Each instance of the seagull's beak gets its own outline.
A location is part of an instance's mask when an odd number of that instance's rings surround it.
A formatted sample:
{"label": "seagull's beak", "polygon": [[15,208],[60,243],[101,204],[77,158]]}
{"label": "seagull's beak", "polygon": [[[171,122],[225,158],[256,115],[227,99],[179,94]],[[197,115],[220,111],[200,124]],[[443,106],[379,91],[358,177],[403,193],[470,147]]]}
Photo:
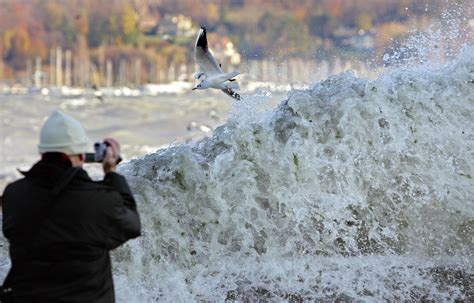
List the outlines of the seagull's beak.
{"label": "seagull's beak", "polygon": [[192,90],[196,90],[197,88],[198,87],[194,87],[193,89],[192,87]]}

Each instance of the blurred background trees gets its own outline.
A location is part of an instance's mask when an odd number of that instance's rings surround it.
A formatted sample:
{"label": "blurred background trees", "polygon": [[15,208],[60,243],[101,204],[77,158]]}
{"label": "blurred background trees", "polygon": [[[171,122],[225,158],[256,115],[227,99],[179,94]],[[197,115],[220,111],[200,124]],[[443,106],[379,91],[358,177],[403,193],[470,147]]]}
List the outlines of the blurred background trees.
{"label": "blurred background trees", "polygon": [[[287,0],[272,1],[262,0],[222,0],[217,2],[193,0],[112,0],[106,1],[84,0],[35,0],[27,1],[3,0],[0,12],[0,57],[3,63],[3,76],[8,77],[26,68],[28,59],[39,58],[47,65],[51,59],[50,50],[57,47],[69,49],[83,57],[92,56],[98,60],[101,56],[110,57],[117,66],[122,59],[135,56],[147,64],[168,65],[172,63],[193,61],[191,50],[199,25],[207,26],[215,44],[225,46],[226,41],[233,41],[243,58],[255,58],[259,59],[275,57],[322,58],[332,55],[347,56],[357,60],[381,55],[389,48],[405,38],[410,28],[428,25],[430,18],[436,18],[451,4],[442,0]],[[465,7],[470,8],[462,12],[472,19],[472,6],[468,0],[460,0],[455,3],[460,8]]]}

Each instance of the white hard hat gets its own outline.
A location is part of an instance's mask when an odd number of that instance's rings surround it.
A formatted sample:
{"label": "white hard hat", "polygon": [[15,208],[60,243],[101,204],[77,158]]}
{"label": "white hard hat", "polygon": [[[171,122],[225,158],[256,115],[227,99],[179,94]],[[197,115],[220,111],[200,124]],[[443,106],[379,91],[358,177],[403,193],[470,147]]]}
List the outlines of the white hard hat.
{"label": "white hard hat", "polygon": [[80,123],[80,122],[58,110],[56,110],[51,114],[42,127],[40,134],[40,142],[38,146],[39,153],[56,152],[60,152],[69,155],[73,155],[85,153],[88,149],[89,145],[89,140],[84,129]]}

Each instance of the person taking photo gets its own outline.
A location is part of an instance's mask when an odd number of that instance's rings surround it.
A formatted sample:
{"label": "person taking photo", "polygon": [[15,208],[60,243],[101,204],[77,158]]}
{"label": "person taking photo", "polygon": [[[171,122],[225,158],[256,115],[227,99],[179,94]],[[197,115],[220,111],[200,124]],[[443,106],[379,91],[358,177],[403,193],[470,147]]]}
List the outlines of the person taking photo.
{"label": "person taking photo", "polygon": [[23,173],[23,178],[8,185],[3,194],[3,233],[9,243],[9,250],[11,261],[11,268],[0,291],[0,302],[114,302],[115,298],[109,251],[140,235],[140,220],[135,201],[125,178],[116,172],[117,161],[120,156],[119,144],[113,139],[104,139],[106,147],[102,163],[103,170],[105,175],[103,181],[93,181],[82,167],[85,162],[89,140],[84,129],[78,121],[60,111],[54,111],[41,128],[38,150],[42,158],[28,171]]}

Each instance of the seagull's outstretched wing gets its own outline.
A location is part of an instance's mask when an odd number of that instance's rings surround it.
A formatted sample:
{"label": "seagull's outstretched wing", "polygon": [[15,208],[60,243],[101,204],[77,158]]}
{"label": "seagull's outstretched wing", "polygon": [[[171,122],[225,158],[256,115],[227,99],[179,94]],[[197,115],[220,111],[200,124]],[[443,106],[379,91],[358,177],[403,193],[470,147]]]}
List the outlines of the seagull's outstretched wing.
{"label": "seagull's outstretched wing", "polygon": [[201,71],[208,75],[220,74],[223,73],[221,68],[213,56],[208,47],[206,32],[206,29],[202,26],[198,34],[195,46],[194,51],[195,62],[200,66]]}
{"label": "seagull's outstretched wing", "polygon": [[222,83],[226,81],[234,81],[234,79],[232,79],[241,73],[238,71],[234,71],[229,73],[224,74],[224,73],[211,76],[206,79],[210,82],[217,83]]}
{"label": "seagull's outstretched wing", "polygon": [[241,100],[241,96],[233,90],[229,88],[225,88],[227,89],[222,89],[222,91],[231,97],[237,100]]}

